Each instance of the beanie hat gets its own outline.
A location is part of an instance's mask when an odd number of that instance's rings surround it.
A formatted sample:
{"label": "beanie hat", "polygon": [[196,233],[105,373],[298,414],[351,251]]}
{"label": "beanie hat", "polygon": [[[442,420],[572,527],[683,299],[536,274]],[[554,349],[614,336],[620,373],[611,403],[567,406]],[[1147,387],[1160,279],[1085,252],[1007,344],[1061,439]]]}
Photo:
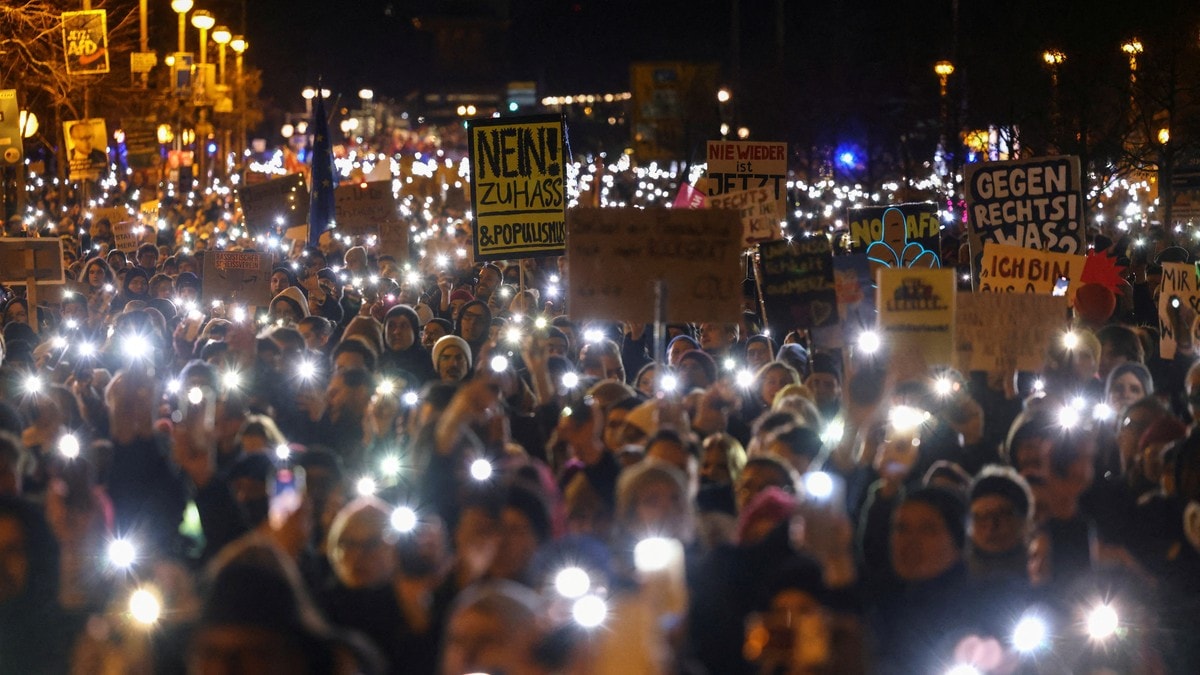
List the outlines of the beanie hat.
{"label": "beanie hat", "polygon": [[687,360],[693,361],[699,364],[704,372],[706,377],[710,383],[716,382],[717,378],[717,367],[716,363],[710,355],[703,351],[698,349],[693,349],[683,354],[680,359],[680,362]]}
{"label": "beanie hat", "polygon": [[434,324],[442,327],[446,334],[450,334],[453,330],[453,326],[449,320],[439,317],[434,317],[425,322],[427,324]]}
{"label": "beanie hat", "polygon": [[184,288],[192,288],[199,291],[201,287],[200,279],[193,272],[181,272],[175,279],[175,286],[176,290]]}
{"label": "beanie hat", "polygon": [[[778,350],[775,359],[783,362],[795,368],[802,377],[808,376],[810,360],[808,351],[802,345],[795,343],[789,343],[781,346]],[[762,340],[767,340],[770,345],[769,339],[762,336],[755,336],[749,341]]]}
{"label": "beanie hat", "polygon": [[471,349],[467,342],[460,337],[453,335],[447,335],[440,338],[434,345],[432,351],[432,361],[435,368],[436,369],[441,353],[448,347],[456,347],[461,350],[465,356],[469,370],[473,366]]}
{"label": "beanie hat", "polygon": [[276,302],[283,300],[293,305],[301,317],[309,317],[308,304],[299,288],[293,286],[289,286],[274,297],[271,302],[271,306],[274,306]]}
{"label": "beanie hat", "polygon": [[625,423],[633,426],[640,430],[648,436],[653,435],[657,430],[657,426],[654,421],[655,413],[657,409],[657,401],[648,401],[641,404],[629,411],[624,419]]}
{"label": "beanie hat", "polygon": [[1112,315],[1116,308],[1117,302],[1116,297],[1110,290],[1099,284],[1089,283],[1081,286],[1075,294],[1074,309],[1081,320],[1090,327],[1099,327],[1104,325]]}
{"label": "beanie hat", "polygon": [[966,506],[960,498],[952,492],[936,487],[924,487],[908,494],[905,498],[903,503],[915,502],[927,505],[934,509],[941,517],[950,535],[960,550],[964,547],[966,538],[965,522],[966,518]]}
{"label": "beanie hat", "polygon": [[673,347],[677,342],[682,342],[687,343],[692,350],[696,350],[700,349],[700,345],[695,339],[688,335],[681,334],[671,339],[668,343],[666,353],[670,354]]}
{"label": "beanie hat", "polygon": [[432,309],[426,303],[418,303],[413,308],[418,317],[420,326],[423,326],[433,319],[434,315]]}
{"label": "beanie hat", "polygon": [[449,301],[452,302],[457,300],[461,300],[467,302],[474,300],[474,296],[467,290],[463,288],[460,288],[453,291],[449,297]]}
{"label": "beanie hat", "polygon": [[1028,516],[1033,506],[1030,487],[1024,479],[1011,467],[989,466],[983,469],[972,484],[969,493],[969,504],[985,496],[999,496],[1011,502],[1023,518]]}
{"label": "beanie hat", "polygon": [[745,540],[748,530],[754,523],[764,520],[772,521],[775,526],[792,516],[798,506],[798,502],[795,496],[788,493],[778,487],[773,486],[765,489],[754,496],[739,515],[737,526],[737,541],[741,542]]}
{"label": "beanie hat", "polygon": [[831,375],[841,383],[842,375],[840,365],[830,354],[823,352],[812,353],[810,358],[811,374],[821,373]]}

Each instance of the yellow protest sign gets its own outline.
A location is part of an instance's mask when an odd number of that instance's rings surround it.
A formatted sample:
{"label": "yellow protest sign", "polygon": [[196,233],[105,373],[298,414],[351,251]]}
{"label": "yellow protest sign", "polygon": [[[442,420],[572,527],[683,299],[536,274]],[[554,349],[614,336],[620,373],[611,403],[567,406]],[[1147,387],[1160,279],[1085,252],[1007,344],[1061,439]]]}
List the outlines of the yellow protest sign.
{"label": "yellow protest sign", "polygon": [[954,269],[880,268],[877,273],[877,324],[883,339],[894,355],[922,354],[926,365],[948,365],[954,363],[955,343],[956,282]]}
{"label": "yellow protest sign", "polygon": [[562,116],[537,116],[539,117],[473,120],[468,123],[472,202],[475,229],[474,244],[475,259],[480,261],[562,255],[565,250],[565,147],[564,124]]}
{"label": "yellow protest sign", "polygon": [[[1060,253],[992,243],[986,243],[979,269],[979,292],[1010,292],[1066,295],[1068,302],[1073,304],[1074,295],[1082,284],[1082,276],[1086,260],[1084,256]],[[1066,284],[1065,290],[1061,288],[1062,283]]]}

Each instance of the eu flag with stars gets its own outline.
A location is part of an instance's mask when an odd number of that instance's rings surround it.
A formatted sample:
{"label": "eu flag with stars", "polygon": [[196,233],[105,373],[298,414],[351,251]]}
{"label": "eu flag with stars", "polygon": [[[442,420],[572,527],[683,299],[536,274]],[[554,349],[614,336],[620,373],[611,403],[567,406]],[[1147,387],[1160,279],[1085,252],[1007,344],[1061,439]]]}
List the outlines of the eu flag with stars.
{"label": "eu flag with stars", "polygon": [[321,234],[329,229],[335,218],[335,200],[336,176],[334,168],[328,122],[322,96],[317,94],[313,124],[314,129],[311,165],[311,182],[309,214],[308,244],[314,247],[318,245]]}

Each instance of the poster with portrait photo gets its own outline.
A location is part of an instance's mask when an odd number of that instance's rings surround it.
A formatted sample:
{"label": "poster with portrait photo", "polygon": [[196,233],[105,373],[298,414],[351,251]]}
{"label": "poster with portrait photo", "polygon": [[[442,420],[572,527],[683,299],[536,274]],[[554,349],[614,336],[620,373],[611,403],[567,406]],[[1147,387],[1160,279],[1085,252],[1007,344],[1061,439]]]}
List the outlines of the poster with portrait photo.
{"label": "poster with portrait photo", "polygon": [[106,122],[102,117],[84,120],[70,120],[64,122],[64,138],[68,160],[69,176],[70,181],[97,181],[108,169]]}

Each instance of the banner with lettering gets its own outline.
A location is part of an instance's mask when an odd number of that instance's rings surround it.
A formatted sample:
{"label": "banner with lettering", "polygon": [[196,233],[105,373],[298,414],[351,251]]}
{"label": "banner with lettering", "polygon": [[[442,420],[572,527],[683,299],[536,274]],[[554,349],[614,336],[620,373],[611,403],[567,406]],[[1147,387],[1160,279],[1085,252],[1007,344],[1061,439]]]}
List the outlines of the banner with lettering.
{"label": "banner with lettering", "polygon": [[565,186],[566,146],[564,119],[559,114],[535,117],[468,120],[468,134],[471,174],[471,192],[474,221],[474,254],[477,261],[563,255],[566,245],[565,218],[566,196]]}
{"label": "banner with lettering", "polygon": [[863,331],[874,327],[876,323],[875,278],[871,264],[865,253],[834,256],[833,261],[834,284],[839,316],[842,324],[844,341],[851,344],[856,336]]}
{"label": "banner with lettering", "polygon": [[87,10],[81,11],[63,12],[61,16],[67,74],[72,75],[104,74],[109,72],[110,67],[107,41],[106,10]]}
{"label": "banner with lettering", "polygon": [[849,242],[849,248],[852,253],[864,253],[869,256],[876,267],[940,267],[940,249],[941,229],[938,204],[930,202],[920,202],[882,206],[869,206],[849,209],[847,215]]}
{"label": "banner with lettering", "polygon": [[285,176],[254,185],[248,185],[237,189],[237,197],[242,210],[247,230],[256,236],[274,232],[282,232],[291,227],[295,227],[307,223],[308,215],[309,193],[304,175],[298,173]]}
{"label": "banner with lettering", "polygon": [[1014,371],[1037,372],[1043,368],[1046,354],[1046,345],[1059,338],[1067,326],[1067,301],[1065,297],[1019,293],[964,293],[957,296],[956,334],[955,338],[959,369],[965,372],[974,370],[995,373],[1010,374]]}
{"label": "banner with lettering", "polygon": [[1191,330],[1200,311],[1200,285],[1197,278],[1198,269],[1195,265],[1186,263],[1164,263],[1160,288],[1158,309],[1160,326],[1160,357],[1169,360],[1175,358],[1178,345],[1177,331]]}
{"label": "banner with lettering", "polygon": [[763,187],[743,191],[733,192],[707,197],[706,204],[709,208],[733,210],[738,212],[743,228],[743,247],[748,248],[760,243],[782,239],[781,223],[784,219],[783,202],[774,198],[772,188]]}
{"label": "banner with lettering", "polygon": [[344,235],[361,235],[379,234],[381,225],[399,220],[399,215],[392,189],[392,181],[386,181],[355,183],[343,183],[335,189],[335,208],[337,233]]}
{"label": "banner with lettering", "polygon": [[954,337],[955,333],[956,285],[955,271],[951,269],[885,268],[877,272],[877,290],[878,330],[892,354],[906,356],[920,354],[928,366],[953,364],[955,352]]}
{"label": "banner with lettering", "polygon": [[741,225],[735,213],[724,210],[648,209],[622,208],[577,208],[570,210],[567,251],[570,274],[568,305],[596,319],[650,323],[655,320],[655,285],[658,280],[665,282],[667,322],[737,322],[741,314]]}
{"label": "banner with lettering", "polygon": [[759,245],[759,269],[762,275],[761,284],[767,322],[775,333],[781,337],[790,331],[798,329],[819,329],[836,326],[839,321],[837,296],[834,287],[832,248],[829,237],[818,235],[795,238],[791,241],[776,241]]}
{"label": "banner with lettering", "polygon": [[965,186],[970,244],[973,262],[980,256],[986,244],[994,243],[1082,256],[1085,251],[1085,225],[1083,218],[1079,159],[1073,155],[1025,160],[968,164],[965,174]]}
{"label": "banner with lettering", "polygon": [[708,207],[738,210],[741,215],[744,228],[743,245],[748,248],[758,243],[782,239],[781,223],[786,216],[787,144],[782,142],[709,141],[707,145],[707,168],[703,188],[706,194]]}
{"label": "banner with lettering", "polygon": [[202,300],[206,305],[214,300],[218,300],[228,304],[242,304],[258,307],[269,307],[271,299],[270,281],[272,262],[268,254],[219,251],[210,251],[205,253],[202,280]]}
{"label": "banner with lettering", "polygon": [[1071,304],[1082,282],[1086,260],[1084,256],[1049,252],[993,243],[987,243],[984,247],[978,270],[978,291],[983,292],[1008,292],[1053,295],[1065,295]]}

